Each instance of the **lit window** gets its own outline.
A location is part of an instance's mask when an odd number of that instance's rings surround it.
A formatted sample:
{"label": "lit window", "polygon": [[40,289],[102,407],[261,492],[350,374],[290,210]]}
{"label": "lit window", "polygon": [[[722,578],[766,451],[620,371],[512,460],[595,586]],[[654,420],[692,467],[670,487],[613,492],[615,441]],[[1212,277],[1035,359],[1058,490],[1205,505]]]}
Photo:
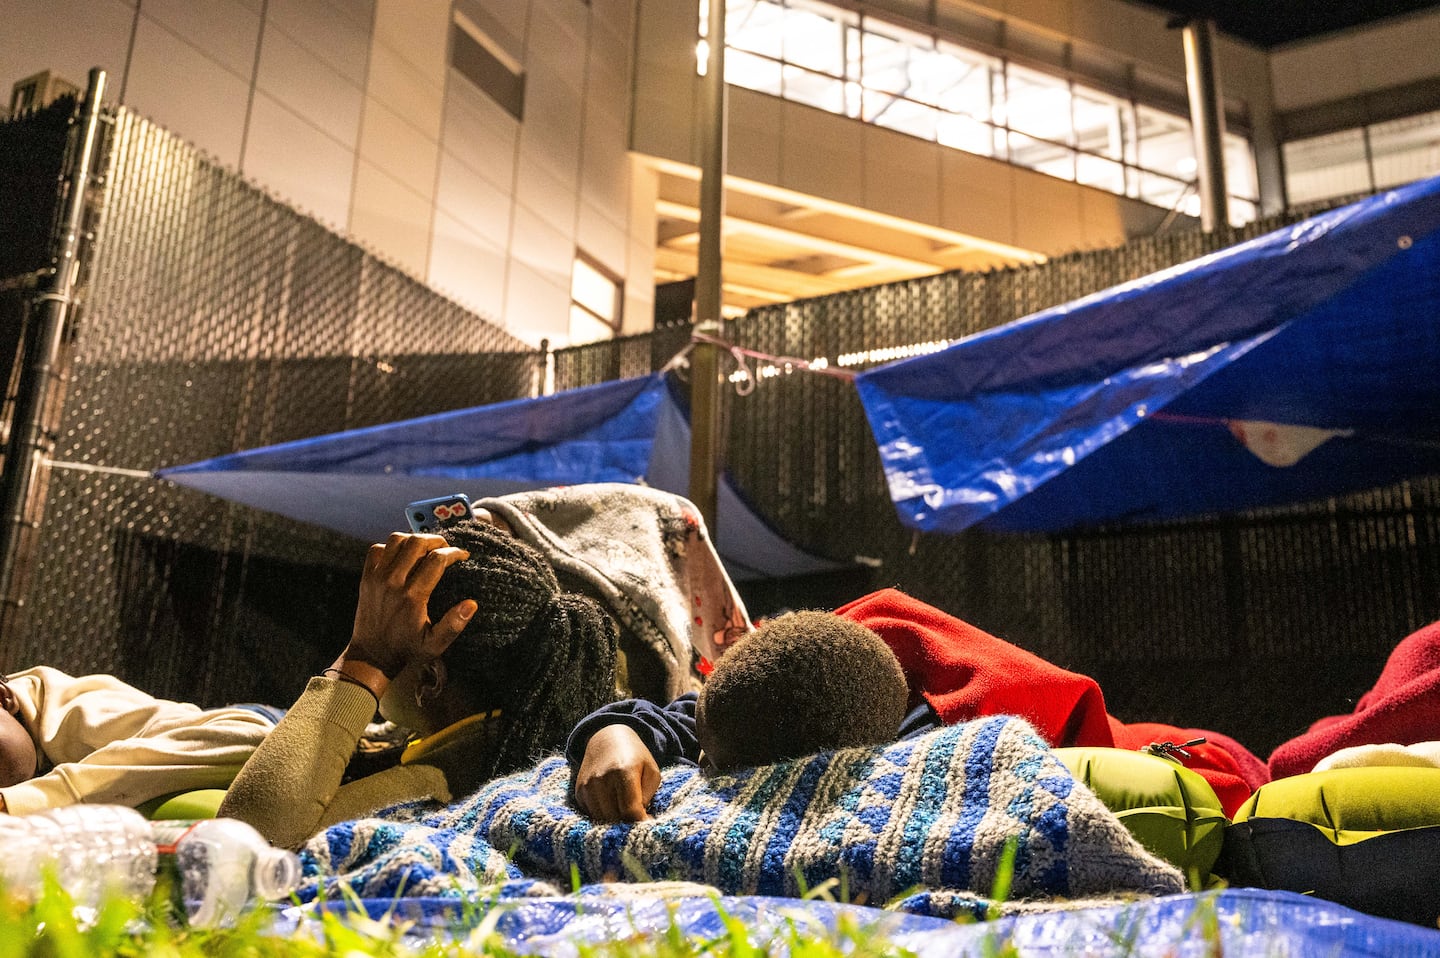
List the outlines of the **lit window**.
{"label": "lit window", "polygon": [[[727,48],[755,53],[775,60],[781,59],[783,38],[781,28],[784,12],[778,3],[749,0],[727,0],[726,9],[725,39]],[[727,81],[729,63],[727,59]],[[706,21],[701,18],[702,27]]]}
{"label": "lit window", "polygon": [[1440,111],[1372,125],[1369,129],[1369,142],[1376,189],[1384,189],[1427,177],[1440,171]]}
{"label": "lit window", "polygon": [[848,30],[852,30],[856,18],[823,4],[806,3],[802,0],[790,0],[784,12],[781,56],[786,63],[838,78],[845,76],[846,36]]}
{"label": "lit window", "polygon": [[[1247,140],[1235,134],[1225,133],[1223,141],[1223,151],[1226,175],[1226,189],[1230,196],[1254,201],[1258,196],[1258,188],[1253,153]],[[1240,222],[1248,222],[1252,216]]]}
{"label": "lit window", "polygon": [[613,337],[619,330],[621,318],[621,300],[622,282],[581,252],[574,261],[572,273],[570,323],[570,337],[573,345]]}
{"label": "lit window", "polygon": [[782,96],[782,64],[778,61],[755,55],[727,46],[725,57],[725,77],[727,83],[775,96]]}
{"label": "lit window", "polygon": [[1076,86],[1072,102],[1075,145],[1083,151],[1116,160],[1124,159],[1125,133],[1123,121],[1123,103],[1117,99],[1092,90]]}
{"label": "lit window", "polygon": [[[1194,179],[1197,169],[1194,144],[1189,121],[1165,112],[1142,106],[1136,106],[1137,130],[1137,163],[1142,169],[1187,182]],[[1147,199],[1143,186],[1141,199]]]}
{"label": "lit window", "polygon": [[1071,96],[1068,84],[1063,80],[1011,65],[1007,72],[1006,97],[1006,116],[1010,129],[1038,138],[1060,143],[1069,143],[1073,133],[1073,123],[1071,113]]}
{"label": "lit window", "polygon": [[[1012,64],[945,40],[817,0],[728,0],[726,74],[729,83],[877,125],[982,156],[996,156],[1037,171],[1184,212],[1197,209],[1195,150],[1188,118],[1135,104],[1056,76]],[[1253,152],[1246,138],[1228,134],[1223,142],[1233,220],[1241,223],[1253,217],[1258,193]],[[1425,162],[1421,148],[1396,135],[1394,178],[1412,177],[1409,171]]]}
{"label": "lit window", "polygon": [[1371,185],[1363,128],[1344,131],[1287,143],[1283,147],[1288,197],[1290,204],[1303,204],[1346,195],[1369,192]]}

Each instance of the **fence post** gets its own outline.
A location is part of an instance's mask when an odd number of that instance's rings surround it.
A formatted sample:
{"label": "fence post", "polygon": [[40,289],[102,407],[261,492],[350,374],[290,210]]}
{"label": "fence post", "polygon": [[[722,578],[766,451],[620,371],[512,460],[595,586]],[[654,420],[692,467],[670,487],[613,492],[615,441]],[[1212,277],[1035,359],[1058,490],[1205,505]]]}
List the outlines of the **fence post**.
{"label": "fence post", "polygon": [[52,256],[48,275],[32,298],[27,312],[24,351],[15,400],[13,421],[0,478],[0,635],[11,635],[18,621],[28,583],[28,568],[43,507],[54,437],[47,432],[46,423],[58,415],[63,386],[62,354],[78,275],[82,228],[99,133],[100,107],[106,84],[106,72],[97,68],[90,71],[87,89],[71,131],[66,165],[62,178],[66,191],[52,238]]}
{"label": "fence post", "polygon": [[[717,339],[724,338],[722,303],[722,260],[727,103],[724,76],[724,53],[725,0],[708,0],[706,30],[707,51],[706,71],[701,88],[702,162],[698,261],[695,294],[696,332]],[[691,354],[691,439],[689,497],[702,514],[712,537],[718,537],[717,498],[723,446],[720,420],[719,347],[711,343],[697,342]]]}

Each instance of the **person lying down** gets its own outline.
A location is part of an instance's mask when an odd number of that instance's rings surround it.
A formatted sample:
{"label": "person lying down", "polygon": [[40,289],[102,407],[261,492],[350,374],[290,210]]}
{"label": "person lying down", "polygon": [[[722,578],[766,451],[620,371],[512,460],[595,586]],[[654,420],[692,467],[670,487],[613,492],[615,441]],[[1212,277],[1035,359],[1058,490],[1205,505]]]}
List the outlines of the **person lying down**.
{"label": "person lying down", "polygon": [[[883,745],[901,737],[910,693],[899,660],[881,638],[868,628],[825,612],[805,611],[779,616],[738,641],[717,664],[699,692],[685,694],[663,709],[645,700],[629,700],[606,706],[582,720],[567,743],[567,757],[574,772],[573,793],[577,808],[598,821],[640,821],[649,817],[646,808],[660,783],[659,754],[669,763],[692,763],[712,772],[728,772],[845,748]],[[931,721],[922,729],[903,729],[906,735],[937,726]]]}

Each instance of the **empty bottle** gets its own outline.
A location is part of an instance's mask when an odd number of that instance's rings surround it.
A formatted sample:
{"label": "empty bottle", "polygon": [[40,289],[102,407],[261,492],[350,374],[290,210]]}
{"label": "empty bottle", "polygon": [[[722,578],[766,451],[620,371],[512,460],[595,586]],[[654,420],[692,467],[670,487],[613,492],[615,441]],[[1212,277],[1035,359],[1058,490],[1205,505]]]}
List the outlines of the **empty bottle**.
{"label": "empty bottle", "polygon": [[294,852],[274,848],[248,824],[234,819],[221,818],[195,821],[159,821],[150,823],[154,842],[163,858],[173,858],[179,896],[183,901],[190,926],[213,927],[231,924],[252,901],[282,899],[297,888],[301,866]]}
{"label": "empty bottle", "polygon": [[108,893],[141,898],[149,895],[155,883],[156,851],[147,821],[134,809],[118,806],[80,804],[22,816],[0,816],[0,840],[5,852],[0,857],[0,875],[11,892],[33,900],[39,895],[46,870],[53,870],[59,883],[74,899],[79,919],[88,921]]}

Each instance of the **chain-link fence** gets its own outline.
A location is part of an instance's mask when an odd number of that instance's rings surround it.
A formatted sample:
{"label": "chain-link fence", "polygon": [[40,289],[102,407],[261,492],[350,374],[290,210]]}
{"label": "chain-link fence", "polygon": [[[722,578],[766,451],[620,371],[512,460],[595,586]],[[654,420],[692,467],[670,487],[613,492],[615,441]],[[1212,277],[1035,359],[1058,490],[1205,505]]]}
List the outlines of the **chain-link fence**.
{"label": "chain-link fence", "polygon": [[[148,478],[153,470],[246,448],[531,394],[543,367],[542,357],[521,342],[217,166],[189,145],[125,109],[109,113],[95,201],[98,214],[74,327],[74,349],[22,631],[4,636],[5,668],[44,662],[71,670],[108,670],[159,694],[212,704],[243,699],[287,703],[348,638],[363,543]],[[41,268],[49,239],[49,214],[35,193],[55,194],[60,159],[53,145],[57,121],[63,145],[64,115],[48,113],[0,126],[0,189],[30,198],[34,208],[0,232],[11,276]],[[16,280],[0,298],[0,322],[11,335],[22,327],[27,284]]]}
{"label": "chain-link fence", "polygon": [[[1428,479],[1330,501],[1229,517],[1063,535],[1000,535],[981,532],[916,537],[900,525],[888,496],[875,445],[853,387],[835,378],[798,373],[760,379],[753,393],[724,400],[726,463],[755,505],[790,539],[830,558],[864,556],[881,562],[851,574],[749,588],[752,611],[804,605],[830,607],[872,588],[895,585],[1046,657],[1099,678],[1113,712],[1128,720],[1162,720],[1232,732],[1262,753],[1323,714],[1352,709],[1355,696],[1374,682],[1386,654],[1403,635],[1440,614],[1440,480]],[[951,340],[1182,262],[1284,225],[1292,215],[1210,235],[1194,232],[1168,234],[1115,249],[1071,255],[1036,266],[978,274],[954,273],[760,309],[728,325],[727,340],[772,355],[836,361],[848,354]],[[667,329],[656,334],[562,351],[555,356],[557,389],[655,369],[685,345],[688,330]]]}

